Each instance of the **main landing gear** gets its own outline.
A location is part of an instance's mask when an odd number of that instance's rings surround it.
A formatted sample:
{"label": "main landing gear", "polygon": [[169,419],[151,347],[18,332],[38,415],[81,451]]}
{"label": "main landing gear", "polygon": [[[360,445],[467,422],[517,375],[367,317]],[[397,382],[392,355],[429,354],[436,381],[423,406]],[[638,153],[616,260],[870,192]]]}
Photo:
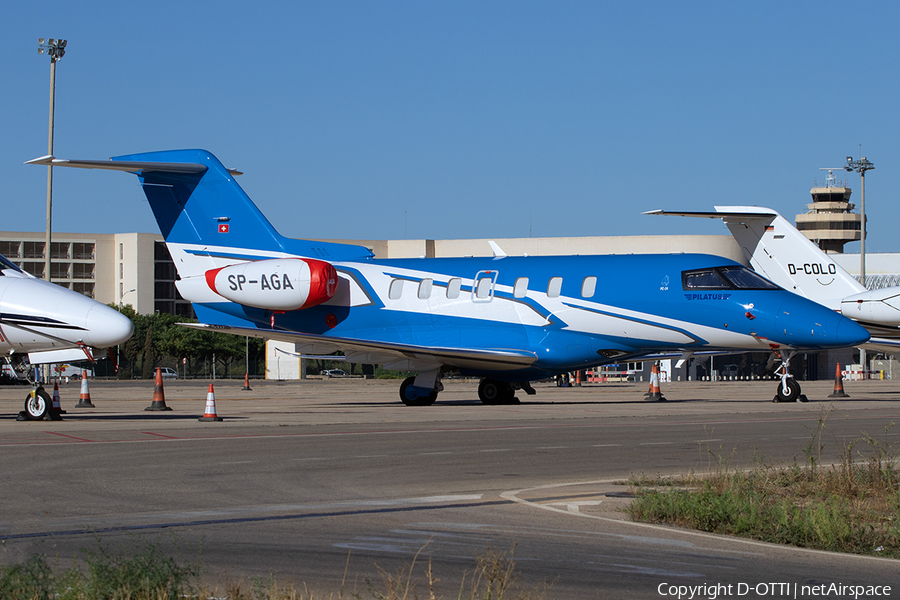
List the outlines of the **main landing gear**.
{"label": "main landing gear", "polygon": [[399,392],[400,398],[403,403],[408,406],[428,406],[434,404],[439,392],[443,390],[443,386],[440,380],[441,376],[440,368],[434,370],[419,372],[416,376],[405,379],[401,385]]}
{"label": "main landing gear", "polygon": [[483,404],[490,405],[498,405],[517,404],[520,402],[515,396],[515,392],[520,389],[526,392],[527,395],[535,395],[535,391],[528,381],[515,383],[499,381],[488,378],[484,378],[479,385],[478,393],[479,397]]}
{"label": "main landing gear", "polygon": [[792,359],[796,352],[789,352],[783,356],[777,351],[773,350],[775,356],[781,359],[781,365],[775,370],[775,374],[782,378],[776,389],[776,394],[772,402],[804,402],[808,401],[807,397],[801,393],[801,386],[792,376],[789,371],[791,357]]}
{"label": "main landing gear", "polygon": [[[399,393],[401,401],[408,406],[428,406],[435,403],[438,393],[444,390],[440,378],[442,373],[438,370],[425,372],[421,372],[414,377],[410,377],[404,380],[400,387]],[[478,389],[478,397],[484,405],[499,405],[518,404],[519,400],[515,396],[516,390],[521,389],[529,395],[534,395],[535,391],[528,382],[512,383],[485,378],[480,381]]]}
{"label": "main landing gear", "polygon": [[428,388],[416,386],[415,383],[416,377],[407,377],[401,385],[399,393],[401,401],[408,406],[428,406],[433,404],[436,400],[438,393],[443,390],[443,386],[438,381],[437,385],[440,389],[436,387]]}
{"label": "main landing gear", "polygon": [[515,404],[519,402],[515,397],[515,390],[512,383],[483,378],[479,385],[478,391],[479,399],[486,405],[494,405]]}

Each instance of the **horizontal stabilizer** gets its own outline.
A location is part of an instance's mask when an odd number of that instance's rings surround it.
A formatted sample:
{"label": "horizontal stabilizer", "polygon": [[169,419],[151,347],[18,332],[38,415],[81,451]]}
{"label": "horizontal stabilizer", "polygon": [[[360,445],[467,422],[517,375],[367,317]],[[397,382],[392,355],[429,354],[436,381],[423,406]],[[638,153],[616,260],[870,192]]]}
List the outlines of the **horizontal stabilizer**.
{"label": "horizontal stabilizer", "polygon": [[721,211],[718,206],[716,211],[668,211],[659,209],[642,213],[648,215],[676,216],[721,219],[751,219],[755,218],[762,219],[771,218],[779,215],[778,213],[770,209],[758,207],[722,207]]}
{"label": "horizontal stabilizer", "polygon": [[28,161],[23,164],[68,167],[88,169],[98,169],[122,171],[133,173],[157,172],[178,173],[200,173],[207,170],[207,166],[197,163],[181,163],[149,162],[101,160],[80,160],[60,159],[49,155]]}

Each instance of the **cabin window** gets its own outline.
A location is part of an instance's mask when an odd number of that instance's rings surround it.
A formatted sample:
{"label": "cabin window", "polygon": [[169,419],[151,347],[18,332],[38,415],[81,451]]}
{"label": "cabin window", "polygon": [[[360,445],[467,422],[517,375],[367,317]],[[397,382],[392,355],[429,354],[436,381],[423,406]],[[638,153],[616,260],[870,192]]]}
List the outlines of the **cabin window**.
{"label": "cabin window", "polygon": [[525,277],[521,277],[516,279],[514,286],[513,295],[516,298],[525,298],[528,288],[529,278]]}
{"label": "cabin window", "polygon": [[485,299],[490,297],[493,280],[491,277],[483,277],[477,280],[476,297],[480,299]]}
{"label": "cabin window", "polygon": [[447,290],[447,299],[457,299],[460,294],[461,282],[461,278],[453,278],[448,281]]}
{"label": "cabin window", "polygon": [[584,279],[582,286],[581,296],[585,298],[590,298],[594,296],[596,289],[597,277],[593,276],[589,276]]}
{"label": "cabin window", "polygon": [[551,298],[556,298],[560,296],[561,290],[562,281],[562,277],[553,277],[549,280],[547,292],[547,296]]}
{"label": "cabin window", "polygon": [[389,292],[389,299],[393,300],[397,300],[401,298],[404,280],[400,279],[393,279],[390,285]]}
{"label": "cabin window", "polygon": [[420,282],[418,289],[418,299],[426,299],[430,298],[433,283],[433,279],[425,279]]}

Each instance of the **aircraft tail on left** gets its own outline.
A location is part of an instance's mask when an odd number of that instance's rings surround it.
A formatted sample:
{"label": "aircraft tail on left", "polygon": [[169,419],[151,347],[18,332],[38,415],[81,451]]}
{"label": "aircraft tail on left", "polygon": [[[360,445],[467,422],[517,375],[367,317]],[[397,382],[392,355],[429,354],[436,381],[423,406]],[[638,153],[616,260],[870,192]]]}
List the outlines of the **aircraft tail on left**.
{"label": "aircraft tail on left", "polygon": [[[148,152],[114,157],[108,161],[90,160],[69,160],[46,156],[29,161],[25,164],[115,170],[137,174],[166,243],[191,248],[193,253],[202,253],[202,248],[209,246],[243,248],[250,248],[270,256],[283,253],[333,260],[353,259],[371,256],[371,252],[360,246],[289,239],[280,235],[234,179],[241,172],[225,168],[213,154],[204,149]],[[175,262],[182,277],[197,274],[180,272],[182,266]]]}

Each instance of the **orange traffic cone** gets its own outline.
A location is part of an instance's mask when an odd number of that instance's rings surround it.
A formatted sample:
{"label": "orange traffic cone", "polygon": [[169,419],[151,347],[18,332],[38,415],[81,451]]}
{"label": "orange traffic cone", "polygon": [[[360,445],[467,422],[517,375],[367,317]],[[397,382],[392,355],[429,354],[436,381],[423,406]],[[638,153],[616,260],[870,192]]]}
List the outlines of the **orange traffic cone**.
{"label": "orange traffic cone", "polygon": [[663,397],[659,386],[659,373],[658,366],[655,362],[651,368],[651,373],[650,392],[647,399],[651,401],[666,401],[666,397]]}
{"label": "orange traffic cone", "polygon": [[81,388],[79,402],[74,406],[77,408],[94,408],[95,406],[91,401],[89,390],[87,374],[87,370],[82,370],[81,384]]}
{"label": "orange traffic cone", "polygon": [[205,412],[204,416],[198,419],[200,421],[221,421],[224,419],[217,416],[215,402],[213,384],[210,384],[208,392]]}
{"label": "orange traffic cone", "polygon": [[61,401],[57,382],[55,382],[52,400],[52,410],[58,413],[63,414],[67,412],[61,408]]}
{"label": "orange traffic cone", "polygon": [[828,396],[830,398],[849,398],[849,395],[845,393],[843,388],[842,381],[842,375],[839,362],[836,366],[835,381],[833,393]]}
{"label": "orange traffic cone", "polygon": [[242,389],[243,391],[247,391],[251,390],[249,382],[249,374],[245,372],[245,377],[244,386]]}
{"label": "orange traffic cone", "polygon": [[145,408],[145,411],[171,411],[172,409],[166,406],[164,395],[161,372],[161,368],[157,368],[156,372],[154,390],[151,406]]}

